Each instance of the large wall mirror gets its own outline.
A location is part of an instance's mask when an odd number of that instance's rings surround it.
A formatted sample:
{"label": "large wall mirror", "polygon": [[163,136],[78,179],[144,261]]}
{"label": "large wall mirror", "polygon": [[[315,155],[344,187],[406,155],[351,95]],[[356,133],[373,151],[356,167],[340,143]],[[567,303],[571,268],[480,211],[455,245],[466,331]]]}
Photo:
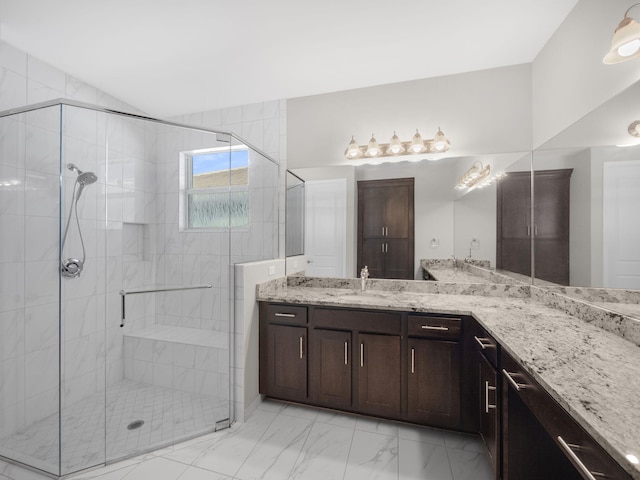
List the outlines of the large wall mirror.
{"label": "large wall mirror", "polygon": [[[562,282],[570,288],[561,289],[566,293],[578,296],[586,291],[590,297],[599,293],[622,309],[624,304],[638,304],[640,300],[640,127],[636,130],[640,116],[640,81],[610,100],[534,151],[533,165],[536,171],[567,170],[571,173],[569,185],[569,215],[568,282]],[[552,214],[540,208],[536,223],[553,223]],[[536,273],[534,284],[549,286],[544,278]],[[598,291],[569,287],[589,287],[602,289]],[[536,250],[535,255],[543,254]]]}

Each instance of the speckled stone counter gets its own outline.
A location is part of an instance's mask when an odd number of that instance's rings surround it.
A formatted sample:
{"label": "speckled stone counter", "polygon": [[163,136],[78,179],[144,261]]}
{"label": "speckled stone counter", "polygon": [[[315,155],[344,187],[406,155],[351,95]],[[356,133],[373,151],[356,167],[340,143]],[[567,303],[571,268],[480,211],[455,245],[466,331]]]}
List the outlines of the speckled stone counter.
{"label": "speckled stone counter", "polygon": [[[640,468],[625,457],[630,454],[640,458],[640,348],[631,342],[560,310],[544,305],[534,298],[508,296],[508,292],[502,296],[431,293],[408,291],[392,281],[392,290],[386,290],[382,280],[371,290],[360,292],[358,280],[333,279],[324,281],[325,287],[318,286],[321,282],[305,281],[304,277],[287,284],[286,278],[277,280],[258,286],[258,299],[262,301],[404,311],[432,312],[473,315],[524,367],[635,479],[640,479]],[[429,284],[438,282],[404,282],[408,284]]]}

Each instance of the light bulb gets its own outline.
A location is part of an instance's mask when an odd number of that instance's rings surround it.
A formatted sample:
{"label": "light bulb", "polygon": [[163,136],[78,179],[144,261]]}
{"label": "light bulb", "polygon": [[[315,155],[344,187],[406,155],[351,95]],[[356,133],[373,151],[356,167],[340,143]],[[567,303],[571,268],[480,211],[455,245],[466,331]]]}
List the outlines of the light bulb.
{"label": "light bulb", "polygon": [[413,153],[420,153],[424,151],[425,149],[424,143],[420,134],[419,134],[417,129],[416,128],[416,132],[413,137],[411,142],[410,149]]}
{"label": "light bulb", "polygon": [[622,45],[617,49],[618,54],[623,57],[628,57],[636,53],[640,48],[640,39],[635,39]]}
{"label": "light bulb", "polygon": [[394,134],[392,137],[388,148],[387,151],[392,154],[396,155],[403,152],[404,151],[404,147],[403,147],[401,142],[395,131],[394,130]]}
{"label": "light bulb", "polygon": [[353,136],[345,152],[345,156],[348,158],[355,158],[360,157],[362,153],[359,146],[355,140]]}
{"label": "light bulb", "polygon": [[370,157],[374,157],[378,156],[381,152],[376,140],[373,134],[368,144],[367,150],[366,151],[366,155]]}

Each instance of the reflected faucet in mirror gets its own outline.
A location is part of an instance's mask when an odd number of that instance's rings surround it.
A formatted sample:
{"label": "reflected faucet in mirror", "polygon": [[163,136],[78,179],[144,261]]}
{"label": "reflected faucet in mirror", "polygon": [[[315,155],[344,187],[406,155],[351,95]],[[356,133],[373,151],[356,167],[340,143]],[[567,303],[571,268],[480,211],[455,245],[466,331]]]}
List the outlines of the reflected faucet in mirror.
{"label": "reflected faucet in mirror", "polygon": [[365,264],[365,267],[361,269],[360,278],[361,276],[361,290],[364,292],[366,288],[366,281],[369,277],[369,273],[368,268]]}

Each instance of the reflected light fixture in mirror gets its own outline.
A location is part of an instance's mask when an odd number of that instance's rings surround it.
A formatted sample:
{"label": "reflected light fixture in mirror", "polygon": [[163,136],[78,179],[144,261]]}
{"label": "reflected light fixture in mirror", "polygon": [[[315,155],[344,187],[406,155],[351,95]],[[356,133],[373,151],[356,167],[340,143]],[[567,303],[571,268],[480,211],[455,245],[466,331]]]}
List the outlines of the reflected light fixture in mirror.
{"label": "reflected light fixture in mirror", "polygon": [[613,36],[610,49],[603,59],[603,63],[608,64],[613,64],[618,63],[635,58],[640,57],[640,25],[632,18],[628,16],[630,10],[640,5],[640,3],[636,3],[627,9],[622,20],[617,27]]}
{"label": "reflected light fixture in mirror", "polygon": [[640,137],[640,121],[635,121],[629,125],[628,129],[628,133],[633,136],[636,137]]}
{"label": "reflected light fixture in mirror", "polygon": [[369,143],[365,146],[359,146],[353,136],[345,151],[345,157],[349,159],[358,159],[363,157],[374,158],[408,156],[423,153],[443,153],[451,148],[451,143],[444,134],[439,127],[433,139],[423,140],[417,129],[410,142],[402,142],[395,131],[388,144],[378,144],[373,133]]}
{"label": "reflected light fixture in mirror", "polygon": [[480,184],[490,175],[490,165],[483,167],[482,162],[476,161],[458,180],[456,184],[456,189],[462,190],[465,189],[469,189]]}

